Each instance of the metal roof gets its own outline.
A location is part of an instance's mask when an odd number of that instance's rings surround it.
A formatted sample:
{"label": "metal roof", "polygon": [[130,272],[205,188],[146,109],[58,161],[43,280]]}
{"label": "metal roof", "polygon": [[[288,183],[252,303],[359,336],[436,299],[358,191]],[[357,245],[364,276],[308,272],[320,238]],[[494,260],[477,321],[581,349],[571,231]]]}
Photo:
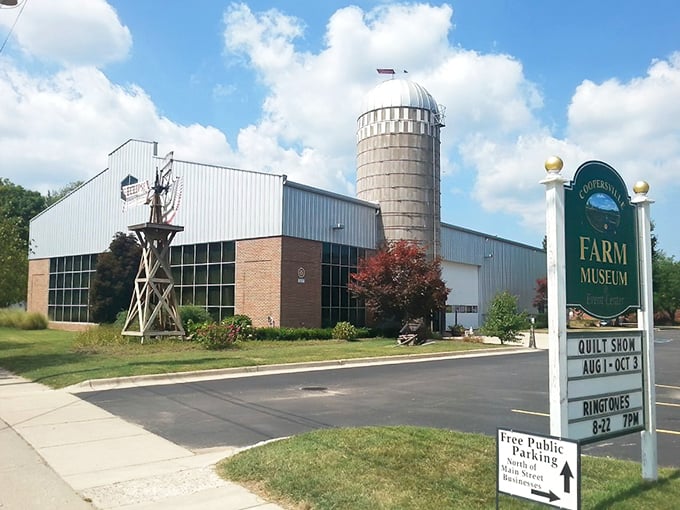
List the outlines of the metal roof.
{"label": "metal roof", "polygon": [[435,100],[429,92],[419,84],[409,80],[403,79],[391,79],[383,82],[371,90],[364,98],[362,104],[362,114],[377,109],[391,107],[398,107],[402,106],[429,110],[435,113],[439,113],[439,108]]}

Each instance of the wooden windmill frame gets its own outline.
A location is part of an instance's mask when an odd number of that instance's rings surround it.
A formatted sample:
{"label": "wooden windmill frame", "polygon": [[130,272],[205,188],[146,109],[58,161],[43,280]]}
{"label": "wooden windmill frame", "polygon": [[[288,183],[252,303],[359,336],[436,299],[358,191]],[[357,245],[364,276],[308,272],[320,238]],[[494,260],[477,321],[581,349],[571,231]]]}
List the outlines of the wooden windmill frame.
{"label": "wooden windmill frame", "polygon": [[178,311],[174,289],[174,282],[169,261],[170,245],[176,234],[183,231],[185,227],[168,224],[176,210],[181,192],[181,183],[176,179],[172,180],[172,152],[166,156],[162,170],[156,169],[155,184],[150,189],[151,195],[148,201],[151,209],[150,218],[148,222],[127,227],[135,233],[142,247],[142,254],[126,321],[122,330],[122,335],[140,336],[143,344],[145,338],[161,336],[186,336]]}

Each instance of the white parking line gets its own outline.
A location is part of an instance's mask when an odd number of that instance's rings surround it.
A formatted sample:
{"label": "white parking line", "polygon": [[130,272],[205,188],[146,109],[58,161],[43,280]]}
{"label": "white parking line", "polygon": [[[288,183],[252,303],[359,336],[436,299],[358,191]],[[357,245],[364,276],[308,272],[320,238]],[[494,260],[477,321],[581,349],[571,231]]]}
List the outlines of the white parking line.
{"label": "white parking line", "polygon": [[671,389],[680,390],[680,387],[668,385],[657,384],[654,386],[661,388]]}
{"label": "white parking line", "polygon": [[675,431],[660,429],[656,429],[657,433],[661,433],[675,435],[680,435],[680,431]]}
{"label": "white parking line", "polygon": [[523,414],[539,416],[545,417],[549,417],[550,415],[545,413],[535,412],[522,410],[516,409],[512,409],[511,411],[516,413]]}

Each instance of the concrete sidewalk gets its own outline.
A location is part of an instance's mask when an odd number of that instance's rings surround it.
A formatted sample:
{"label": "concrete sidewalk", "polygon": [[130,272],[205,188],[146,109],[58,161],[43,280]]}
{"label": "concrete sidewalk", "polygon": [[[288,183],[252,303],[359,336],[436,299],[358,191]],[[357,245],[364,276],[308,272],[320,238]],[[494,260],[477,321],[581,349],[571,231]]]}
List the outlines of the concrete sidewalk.
{"label": "concrete sidewalk", "polygon": [[78,510],[82,509],[163,510],[185,509],[282,510],[279,506],[267,502],[238,485],[221,479],[212,469],[215,463],[235,452],[233,448],[214,450],[207,452],[192,452],[117,417],[62,390],[52,390],[40,384],[30,382],[0,369],[0,509],[5,510]]}

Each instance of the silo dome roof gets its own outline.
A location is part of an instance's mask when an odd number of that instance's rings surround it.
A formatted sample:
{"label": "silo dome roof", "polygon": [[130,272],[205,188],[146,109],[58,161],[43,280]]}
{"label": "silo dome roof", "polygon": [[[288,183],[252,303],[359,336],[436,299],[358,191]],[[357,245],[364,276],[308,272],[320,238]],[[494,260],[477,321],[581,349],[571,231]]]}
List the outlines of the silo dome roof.
{"label": "silo dome roof", "polygon": [[372,89],[364,98],[362,104],[362,113],[382,108],[404,106],[429,110],[435,113],[439,113],[439,108],[436,102],[430,93],[423,87],[417,83],[404,79],[391,79],[383,82]]}

